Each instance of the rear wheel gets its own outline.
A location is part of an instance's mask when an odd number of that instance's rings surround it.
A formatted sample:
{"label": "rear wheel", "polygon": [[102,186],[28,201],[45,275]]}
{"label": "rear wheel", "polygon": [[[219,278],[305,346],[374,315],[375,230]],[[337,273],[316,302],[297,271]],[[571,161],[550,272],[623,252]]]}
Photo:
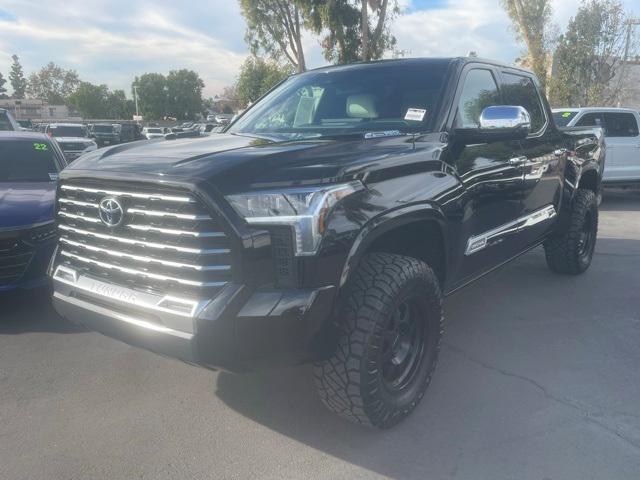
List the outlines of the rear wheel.
{"label": "rear wheel", "polygon": [[332,411],[354,422],[384,428],[392,426],[410,414],[422,398],[436,365],[442,332],[443,319],[441,294],[437,278],[428,265],[416,259],[393,254],[375,253],[367,256],[356,271],[339,308],[340,322],[343,329],[336,352],[330,359],[316,364],[314,370],[317,389],[324,404]]}
{"label": "rear wheel", "polygon": [[553,236],[544,243],[547,264],[552,271],[558,273],[578,275],[582,273],[588,269],[591,263],[596,243],[598,223],[598,203],[596,195],[591,190],[579,189],[575,194],[570,215],[569,225],[565,232]]}

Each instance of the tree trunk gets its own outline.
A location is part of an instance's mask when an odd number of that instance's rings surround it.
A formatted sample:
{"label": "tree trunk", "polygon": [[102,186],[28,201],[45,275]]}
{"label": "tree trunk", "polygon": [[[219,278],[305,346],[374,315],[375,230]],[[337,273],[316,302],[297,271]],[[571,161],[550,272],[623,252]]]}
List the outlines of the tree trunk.
{"label": "tree trunk", "polygon": [[368,0],[361,0],[361,20],[362,42],[362,50],[361,57],[363,61],[370,61],[369,46],[369,31],[368,8]]}

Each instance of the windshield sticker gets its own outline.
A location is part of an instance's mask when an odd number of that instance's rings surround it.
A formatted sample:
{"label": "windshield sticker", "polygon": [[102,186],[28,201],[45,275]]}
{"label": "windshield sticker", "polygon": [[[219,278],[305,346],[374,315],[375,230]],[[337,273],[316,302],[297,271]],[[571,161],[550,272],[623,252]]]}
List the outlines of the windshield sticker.
{"label": "windshield sticker", "polygon": [[404,118],[405,120],[416,121],[421,121],[423,120],[427,110],[423,109],[413,108],[409,108],[406,113],[405,117]]}
{"label": "windshield sticker", "polygon": [[50,173],[48,174],[51,181],[58,181],[59,177],[59,174],[57,173]]}
{"label": "windshield sticker", "polygon": [[572,114],[572,112],[564,112],[562,115],[563,118],[569,118]]}
{"label": "windshield sticker", "polygon": [[404,135],[398,130],[388,130],[390,131],[368,132],[363,135],[365,139],[377,138],[382,137],[395,136]]}
{"label": "windshield sticker", "polygon": [[33,146],[35,150],[43,151],[47,151],[48,149],[48,145],[45,143],[33,143]]}

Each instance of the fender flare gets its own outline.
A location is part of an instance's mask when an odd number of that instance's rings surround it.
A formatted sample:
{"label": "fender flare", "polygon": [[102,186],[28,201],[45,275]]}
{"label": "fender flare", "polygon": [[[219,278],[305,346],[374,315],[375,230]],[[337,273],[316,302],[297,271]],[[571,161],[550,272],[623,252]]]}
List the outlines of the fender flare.
{"label": "fender flare", "polygon": [[[438,225],[443,238],[443,245],[447,245],[446,217],[439,205],[432,203],[422,203],[402,207],[385,212],[371,219],[361,228],[351,246],[341,272],[339,284],[340,290],[346,284],[351,274],[359,263],[362,257],[372,243],[383,235],[399,227],[422,221],[435,221]],[[447,271],[450,263],[448,250],[445,254],[445,268]]]}

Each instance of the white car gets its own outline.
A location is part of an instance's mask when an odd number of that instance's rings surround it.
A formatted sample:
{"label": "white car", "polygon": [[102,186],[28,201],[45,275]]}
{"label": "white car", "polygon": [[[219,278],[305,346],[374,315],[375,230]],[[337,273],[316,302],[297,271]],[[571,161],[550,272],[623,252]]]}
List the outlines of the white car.
{"label": "white car", "polygon": [[67,161],[71,162],[75,160],[83,154],[98,149],[97,143],[89,138],[87,129],[83,124],[61,123],[51,123],[46,128],[46,132],[49,137],[54,137],[63,152]]}
{"label": "white car", "polygon": [[603,176],[603,184],[615,184],[619,185],[640,183],[640,114],[633,109],[619,108],[608,108],[587,107],[579,108],[554,109],[553,114],[556,124],[560,127],[571,127],[598,126],[603,128],[605,132],[606,153],[605,168]]}
{"label": "white car", "polygon": [[145,127],[142,131],[143,136],[144,136],[148,139],[160,138],[164,138],[165,134],[168,133],[166,128],[160,127]]}

